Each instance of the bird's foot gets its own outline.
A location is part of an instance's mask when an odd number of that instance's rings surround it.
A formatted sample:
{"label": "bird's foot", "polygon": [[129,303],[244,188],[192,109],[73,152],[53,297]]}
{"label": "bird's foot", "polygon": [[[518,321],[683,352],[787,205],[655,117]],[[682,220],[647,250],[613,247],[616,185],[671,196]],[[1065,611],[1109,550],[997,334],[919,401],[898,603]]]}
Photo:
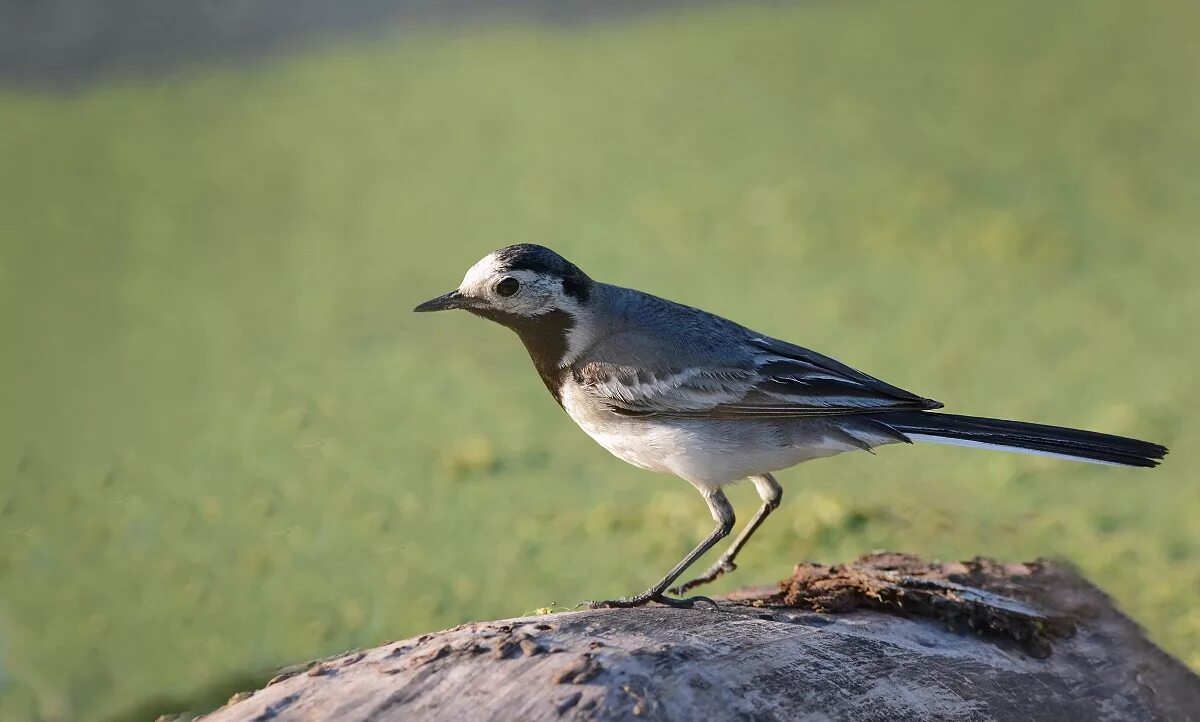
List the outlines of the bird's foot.
{"label": "bird's foot", "polygon": [[734,571],[737,567],[732,561],[722,558],[715,563],[704,573],[689,581],[670,590],[670,593],[677,595],[682,595],[692,589],[711,582],[722,576],[726,573]]}
{"label": "bird's foot", "polygon": [[712,599],[706,596],[699,595],[683,598],[675,598],[664,595],[658,595],[652,600],[660,604],[677,608],[685,608],[690,609],[695,607],[697,603],[705,603],[711,606],[713,610],[720,610],[718,604]]}
{"label": "bird's foot", "polygon": [[586,607],[590,609],[632,608],[642,606],[652,602],[676,608],[694,608],[696,604],[703,602],[709,604],[715,609],[719,609],[716,602],[706,596],[695,596],[681,599],[666,596],[660,592],[656,593],[647,592],[636,596],[619,598],[614,600],[581,602],[577,607]]}

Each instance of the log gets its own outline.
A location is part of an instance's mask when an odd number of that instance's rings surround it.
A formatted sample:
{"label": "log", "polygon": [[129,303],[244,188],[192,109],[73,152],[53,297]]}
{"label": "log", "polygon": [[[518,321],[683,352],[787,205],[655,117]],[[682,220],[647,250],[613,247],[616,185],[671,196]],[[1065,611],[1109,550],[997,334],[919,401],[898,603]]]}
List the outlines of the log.
{"label": "log", "polygon": [[960,563],[927,563],[910,556],[878,553],[838,567],[801,563],[790,578],[773,587],[745,589],[722,598],[717,608],[677,609],[654,605],[633,609],[598,609],[477,623],[295,666],[255,692],[241,693],[207,718],[208,722],[463,720],[1032,720],[1200,720],[1200,679],[1185,666],[1146,640],[1141,630],[1071,566],[1061,563],[1000,564],[982,558]]}

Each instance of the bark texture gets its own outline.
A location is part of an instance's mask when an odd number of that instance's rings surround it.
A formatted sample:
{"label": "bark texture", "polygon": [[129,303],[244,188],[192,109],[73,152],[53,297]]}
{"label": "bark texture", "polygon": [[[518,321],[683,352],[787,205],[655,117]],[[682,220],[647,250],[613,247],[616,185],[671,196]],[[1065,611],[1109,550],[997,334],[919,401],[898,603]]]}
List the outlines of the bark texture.
{"label": "bark texture", "polygon": [[590,610],[467,625],[291,668],[259,691],[237,695],[208,718],[209,722],[463,720],[1177,720],[1200,719],[1200,678],[1146,640],[1139,628],[1069,566],[1041,563],[1005,565],[985,560],[949,564],[929,563],[901,555],[877,554],[840,566],[799,565],[793,576],[774,587],[744,590],[724,598],[719,608],[676,609],[654,606],[628,610]]}

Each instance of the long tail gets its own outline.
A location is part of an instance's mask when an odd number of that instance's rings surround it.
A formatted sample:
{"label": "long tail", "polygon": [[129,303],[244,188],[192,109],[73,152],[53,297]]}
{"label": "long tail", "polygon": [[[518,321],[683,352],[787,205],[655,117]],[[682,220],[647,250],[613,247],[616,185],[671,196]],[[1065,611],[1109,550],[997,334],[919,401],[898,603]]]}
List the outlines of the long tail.
{"label": "long tail", "polygon": [[1011,451],[1105,464],[1140,467],[1155,467],[1167,453],[1167,448],[1161,445],[1134,439],[1069,428],[1014,421],[930,412],[893,412],[871,416],[873,420],[890,428],[910,440]]}

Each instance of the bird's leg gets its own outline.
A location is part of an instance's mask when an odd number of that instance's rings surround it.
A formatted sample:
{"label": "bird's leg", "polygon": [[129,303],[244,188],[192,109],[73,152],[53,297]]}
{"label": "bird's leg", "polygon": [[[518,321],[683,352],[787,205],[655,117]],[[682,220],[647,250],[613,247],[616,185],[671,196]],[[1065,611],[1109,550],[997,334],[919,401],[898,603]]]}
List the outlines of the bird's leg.
{"label": "bird's leg", "polygon": [[593,608],[621,608],[641,606],[651,601],[655,601],[671,606],[690,607],[699,601],[706,601],[716,606],[711,600],[705,597],[695,597],[687,599],[674,599],[664,596],[664,591],[691,565],[731,531],[735,522],[734,510],[724,493],[718,489],[705,494],[705,498],[716,524],[712,532],[665,575],[662,579],[649,589],[638,595],[607,601],[586,603]]}
{"label": "bird's leg", "polygon": [[713,581],[726,573],[736,570],[735,558],[745,544],[770,513],[778,507],[782,498],[782,489],[771,474],[763,474],[752,478],[763,504],[746,526],[731,544],[729,549],[705,572],[699,576],[671,590],[672,594],[681,595],[694,588]]}

